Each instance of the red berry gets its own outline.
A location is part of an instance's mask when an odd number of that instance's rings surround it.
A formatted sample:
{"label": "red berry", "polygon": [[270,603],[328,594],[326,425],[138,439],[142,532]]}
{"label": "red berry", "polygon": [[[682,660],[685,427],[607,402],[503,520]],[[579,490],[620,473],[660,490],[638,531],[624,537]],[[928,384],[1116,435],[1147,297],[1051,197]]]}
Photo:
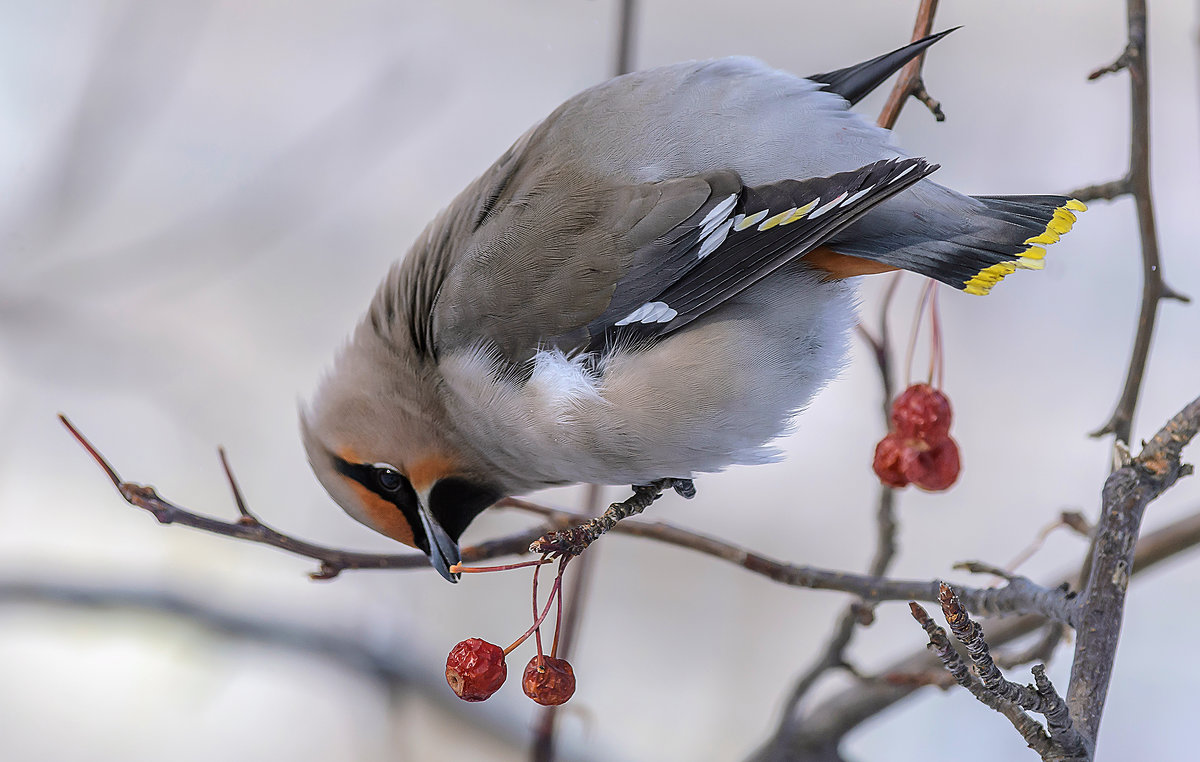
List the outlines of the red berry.
{"label": "red berry", "polygon": [[892,407],[891,419],[896,431],[910,438],[917,438],[932,442],[948,436],[951,423],[952,414],[950,402],[944,393],[926,384],[917,384],[909,387],[894,400]]}
{"label": "red berry", "polygon": [[912,447],[902,460],[902,466],[908,479],[918,487],[927,491],[944,491],[953,485],[957,479],[960,471],[960,460],[958,447],[955,441],[948,436],[931,443],[920,442],[918,447]]}
{"label": "red berry", "polygon": [[460,698],[466,701],[482,701],[488,698],[498,690],[506,679],[507,671],[503,650],[498,646],[478,638],[470,638],[457,644],[448,655],[446,666],[446,678],[449,685]]}
{"label": "red berry", "polygon": [[575,691],[576,681],[572,666],[565,660],[543,655],[533,657],[525,669],[522,681],[524,692],[537,703],[546,706],[553,706],[562,704],[569,700]]}
{"label": "red berry", "polygon": [[874,455],[873,469],[884,485],[895,488],[906,487],[909,481],[905,476],[901,466],[901,461],[907,447],[904,438],[897,432],[891,432],[878,443]]}

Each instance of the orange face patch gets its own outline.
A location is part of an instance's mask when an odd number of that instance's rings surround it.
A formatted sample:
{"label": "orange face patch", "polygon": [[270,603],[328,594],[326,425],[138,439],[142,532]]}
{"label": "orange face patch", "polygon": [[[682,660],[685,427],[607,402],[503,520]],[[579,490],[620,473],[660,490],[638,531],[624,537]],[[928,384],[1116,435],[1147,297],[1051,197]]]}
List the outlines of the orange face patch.
{"label": "orange face patch", "polygon": [[446,456],[438,454],[414,462],[407,467],[407,476],[415,491],[419,494],[425,494],[433,484],[440,479],[456,473],[456,462]]}
{"label": "orange face patch", "polygon": [[410,547],[416,548],[413,529],[398,507],[380,497],[352,479],[346,479],[362,506],[374,529]]}

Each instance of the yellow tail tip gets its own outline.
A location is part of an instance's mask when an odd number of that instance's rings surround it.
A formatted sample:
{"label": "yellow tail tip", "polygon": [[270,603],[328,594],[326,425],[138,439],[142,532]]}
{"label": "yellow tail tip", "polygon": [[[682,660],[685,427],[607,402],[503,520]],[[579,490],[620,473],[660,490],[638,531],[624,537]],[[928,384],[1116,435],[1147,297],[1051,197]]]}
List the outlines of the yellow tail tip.
{"label": "yellow tail tip", "polygon": [[1087,205],[1076,199],[1068,199],[1063,205],[1056,208],[1050,220],[1042,232],[1023,241],[1027,248],[1018,254],[1016,259],[1002,262],[984,268],[964,282],[964,292],[974,295],[987,295],[995,284],[1017,269],[1044,270],[1046,251],[1044,247],[1055,243],[1070,230],[1077,219],[1074,213],[1087,211]]}

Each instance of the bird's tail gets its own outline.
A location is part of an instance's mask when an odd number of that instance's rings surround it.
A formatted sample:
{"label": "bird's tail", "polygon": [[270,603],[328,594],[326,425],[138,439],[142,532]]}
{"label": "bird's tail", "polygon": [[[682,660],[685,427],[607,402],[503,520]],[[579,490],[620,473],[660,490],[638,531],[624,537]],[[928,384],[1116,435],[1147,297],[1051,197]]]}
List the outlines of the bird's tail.
{"label": "bird's tail", "polygon": [[990,218],[1003,226],[997,233],[997,244],[1006,239],[1012,255],[981,268],[960,287],[969,294],[986,295],[995,284],[1017,269],[1044,269],[1045,247],[1056,242],[1071,229],[1076,219],[1075,212],[1086,212],[1087,206],[1075,199],[1054,195],[1031,195],[1027,196],[985,196],[973,197],[985,205]]}
{"label": "bird's tail", "polygon": [[986,295],[997,282],[1019,269],[1042,270],[1047,246],[1056,242],[1076,222],[1076,213],[1087,209],[1079,200],[1060,195],[966,196],[927,181],[881,205],[825,244],[835,252],[919,273],[974,295]]}

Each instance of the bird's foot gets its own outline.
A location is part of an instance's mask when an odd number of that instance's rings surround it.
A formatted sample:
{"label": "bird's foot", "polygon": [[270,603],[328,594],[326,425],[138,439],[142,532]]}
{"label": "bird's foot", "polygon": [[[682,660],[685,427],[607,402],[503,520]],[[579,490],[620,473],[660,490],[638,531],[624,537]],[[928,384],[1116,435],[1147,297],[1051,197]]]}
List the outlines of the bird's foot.
{"label": "bird's foot", "polygon": [[634,485],[634,495],[622,502],[612,503],[603,514],[578,526],[563,530],[549,532],[530,545],[530,552],[558,556],[577,556],[601,535],[614,527],[620,520],[640,513],[663,494],[665,490],[672,489],[688,500],[697,494],[692,480],[667,478],[655,481],[647,485]]}

